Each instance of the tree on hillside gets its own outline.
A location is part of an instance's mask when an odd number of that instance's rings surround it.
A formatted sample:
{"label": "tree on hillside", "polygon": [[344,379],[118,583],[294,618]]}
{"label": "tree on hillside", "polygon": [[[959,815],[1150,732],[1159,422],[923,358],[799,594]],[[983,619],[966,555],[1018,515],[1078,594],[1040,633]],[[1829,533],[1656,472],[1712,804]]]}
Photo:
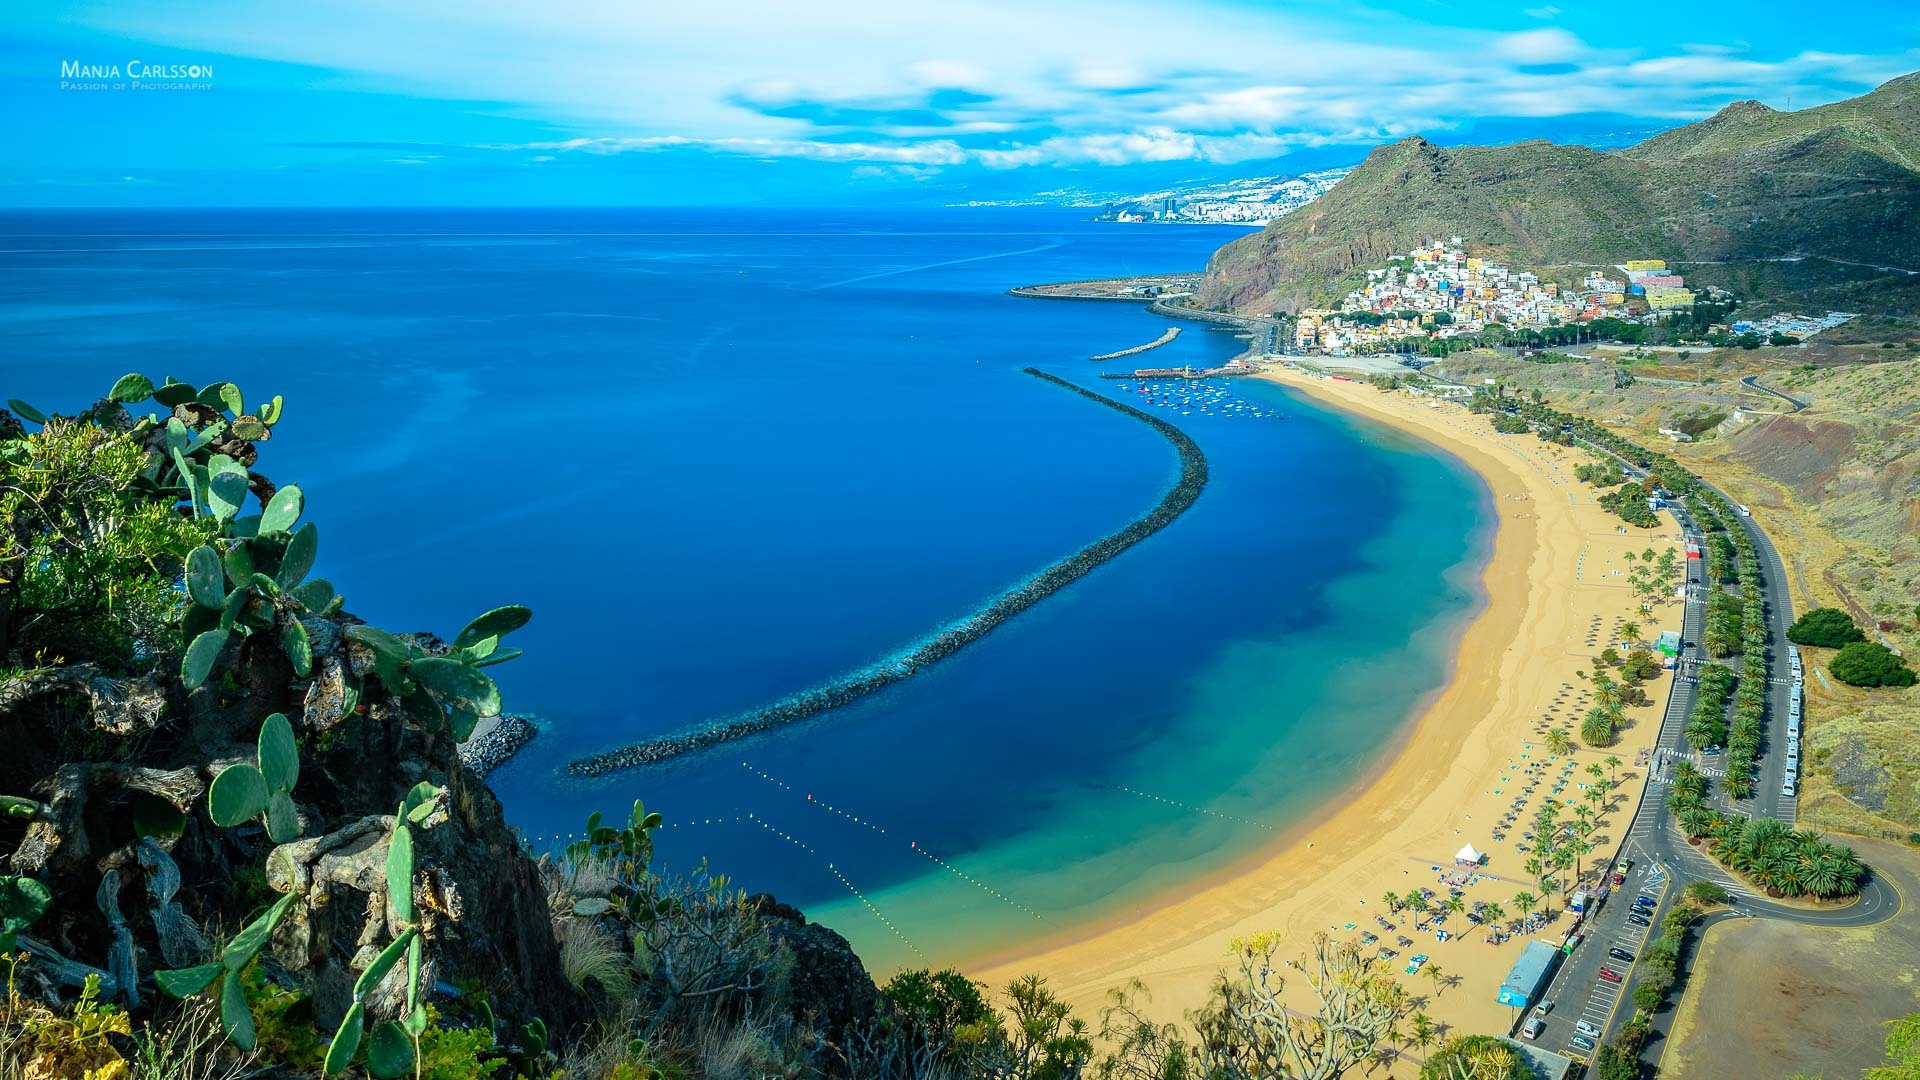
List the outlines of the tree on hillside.
{"label": "tree on hillside", "polygon": [[1865,635],[1846,612],[1836,608],[1824,607],[1808,611],[1793,623],[1787,632],[1788,639],[1796,644],[1822,647],[1839,648],[1850,643],[1867,640]]}
{"label": "tree on hillside", "polygon": [[1906,666],[1900,658],[1885,646],[1875,642],[1857,641],[1844,646],[1829,664],[1829,671],[1837,678],[1851,685],[1863,687],[1903,687],[1915,685],[1916,677],[1914,671]]}

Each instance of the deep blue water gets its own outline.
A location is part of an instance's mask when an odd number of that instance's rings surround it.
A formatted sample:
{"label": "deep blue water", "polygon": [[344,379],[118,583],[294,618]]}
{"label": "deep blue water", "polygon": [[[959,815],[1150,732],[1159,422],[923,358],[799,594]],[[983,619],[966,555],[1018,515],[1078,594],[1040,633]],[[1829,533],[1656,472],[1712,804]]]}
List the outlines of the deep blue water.
{"label": "deep blue water", "polygon": [[[1271,386],[1235,382],[1232,393],[1286,419],[1167,414],[1208,452],[1213,483],[1180,521],[940,666],[851,707],[721,753],[594,783],[558,780],[557,768],[576,754],[757,706],[890,653],[1153,505],[1178,471],[1170,446],[1144,425],[1020,373],[1029,364],[1117,393],[1085,357],[1154,339],[1167,324],[1134,305],[1019,300],[1003,294],[1018,283],[1195,268],[1241,229],[1120,227],[1059,211],[954,210],[903,214],[607,211],[84,213],[0,216],[0,394],[55,409],[90,402],[124,371],[239,383],[250,400],[284,394],[287,412],[257,467],[278,482],[300,482],[322,534],[320,566],[359,616],[391,629],[454,632],[474,613],[510,601],[534,607],[521,661],[495,669],[512,707],[540,715],[546,733],[494,778],[512,819],[542,846],[639,797],[666,815],[659,856],[682,868],[705,856],[747,888],[771,890],[845,932],[875,965],[947,961],[1122,909],[1246,853],[1359,776],[1444,672],[1452,638],[1474,607],[1492,516],[1484,488],[1462,466],[1380,428],[1338,417]],[[1176,343],[1122,364],[1217,364],[1240,343],[1189,323]]]}

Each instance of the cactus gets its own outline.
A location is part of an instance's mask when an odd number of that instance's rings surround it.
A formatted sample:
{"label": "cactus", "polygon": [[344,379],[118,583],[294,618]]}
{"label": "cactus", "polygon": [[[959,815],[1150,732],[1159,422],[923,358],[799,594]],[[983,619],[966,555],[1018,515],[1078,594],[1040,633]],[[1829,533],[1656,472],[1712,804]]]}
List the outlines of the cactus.
{"label": "cactus", "polygon": [[288,590],[300,584],[312,567],[317,553],[317,526],[309,521],[296,530],[287,543],[274,579],[279,589]]}
{"label": "cactus", "polygon": [[196,689],[205,683],[226,643],[229,633],[223,627],[200,632],[190,643],[182,660],[182,682],[188,690]]}
{"label": "cactus", "polygon": [[17,934],[38,919],[46,910],[52,899],[51,891],[38,880],[23,876],[0,876],[0,955],[12,953],[16,946]]}
{"label": "cactus", "polygon": [[258,414],[263,424],[270,428],[278,422],[281,416],[283,407],[283,398],[279,395],[275,395],[268,404],[263,406],[258,410]]}
{"label": "cactus", "polygon": [[259,527],[260,534],[289,531],[300,516],[303,508],[303,494],[296,485],[288,485],[277,490],[264,509]]}
{"label": "cactus", "polygon": [[130,373],[117,380],[107,395],[111,400],[126,404],[132,404],[146,400],[154,395],[155,389],[150,379],[137,373]]}
{"label": "cactus", "polygon": [[219,611],[227,601],[227,591],[223,583],[224,578],[222,562],[217,552],[210,546],[202,545],[189,552],[186,562],[185,578],[188,594],[197,605]]}
{"label": "cactus", "polygon": [[174,381],[169,375],[164,385],[155,388],[151,395],[155,402],[170,409],[192,401],[197,393],[190,385]]}
{"label": "cactus", "polygon": [[268,426],[259,417],[250,415],[241,415],[234,420],[230,429],[236,438],[248,441],[260,441],[270,437]]}
{"label": "cactus", "polygon": [[281,644],[290,661],[297,676],[304,679],[312,674],[312,658],[309,637],[305,628],[296,618],[286,618],[280,622],[281,634]]}
{"label": "cactus", "polygon": [[197,995],[218,983],[222,1025],[229,1040],[242,1050],[250,1051],[254,1048],[256,1029],[244,994],[243,973],[264,947],[294,901],[295,895],[287,894],[230,940],[216,961],[184,969],[155,971],[154,978],[160,991],[182,1000]]}
{"label": "cactus", "polygon": [[452,643],[455,649],[466,648],[488,637],[502,637],[524,626],[531,618],[531,610],[523,606],[513,605],[491,610],[477,617],[463,628]]}
{"label": "cactus", "polygon": [[211,819],[221,827],[233,827],[264,814],[268,837],[275,843],[288,843],[299,836],[298,814],[290,796],[299,776],[298,750],[291,727],[284,713],[272,713],[263,721],[256,754],[257,764],[238,763],[220,772],[208,789],[208,808]]}
{"label": "cactus", "polygon": [[332,584],[325,579],[313,579],[288,590],[288,594],[305,608],[308,612],[321,615],[330,614],[329,609],[336,597]]}
{"label": "cactus", "polygon": [[408,960],[406,1024],[389,1021],[376,1028],[368,1045],[367,1067],[375,1077],[395,1077],[410,1069],[417,1058],[419,1038],[427,1024],[424,1006],[418,999],[423,944],[419,929],[412,925],[415,914],[413,891],[414,860],[409,819],[424,819],[441,789],[423,782],[412,788],[397,810],[385,866],[389,900],[401,931],[379,954],[355,982],[352,1003],[329,1048],[323,1067],[328,1076],[345,1071],[359,1048],[365,1031],[365,1001],[405,954]]}
{"label": "cactus", "polygon": [[18,399],[7,399],[7,407],[21,418],[30,422],[44,426],[48,421],[48,417],[32,406]]}

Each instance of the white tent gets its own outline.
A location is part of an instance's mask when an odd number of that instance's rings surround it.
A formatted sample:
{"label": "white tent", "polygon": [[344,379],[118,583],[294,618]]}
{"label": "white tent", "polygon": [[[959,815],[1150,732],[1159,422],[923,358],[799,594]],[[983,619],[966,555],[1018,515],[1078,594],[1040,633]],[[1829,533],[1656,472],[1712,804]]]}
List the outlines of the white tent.
{"label": "white tent", "polygon": [[1484,855],[1478,851],[1469,843],[1456,854],[1456,862],[1460,864],[1479,866],[1484,860]]}

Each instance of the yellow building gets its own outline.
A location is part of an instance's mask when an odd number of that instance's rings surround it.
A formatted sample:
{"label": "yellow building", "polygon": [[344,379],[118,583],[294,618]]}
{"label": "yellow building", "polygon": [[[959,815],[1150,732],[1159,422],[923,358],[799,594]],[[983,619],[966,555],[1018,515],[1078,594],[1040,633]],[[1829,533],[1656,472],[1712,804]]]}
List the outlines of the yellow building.
{"label": "yellow building", "polygon": [[1654,310],[1667,310],[1692,307],[1695,295],[1691,290],[1681,288],[1649,290],[1647,296],[1648,303]]}
{"label": "yellow building", "polygon": [[1660,259],[1653,259],[1649,260],[1630,260],[1625,263],[1625,267],[1629,272],[1650,271],[1663,271],[1667,268],[1665,261]]}

